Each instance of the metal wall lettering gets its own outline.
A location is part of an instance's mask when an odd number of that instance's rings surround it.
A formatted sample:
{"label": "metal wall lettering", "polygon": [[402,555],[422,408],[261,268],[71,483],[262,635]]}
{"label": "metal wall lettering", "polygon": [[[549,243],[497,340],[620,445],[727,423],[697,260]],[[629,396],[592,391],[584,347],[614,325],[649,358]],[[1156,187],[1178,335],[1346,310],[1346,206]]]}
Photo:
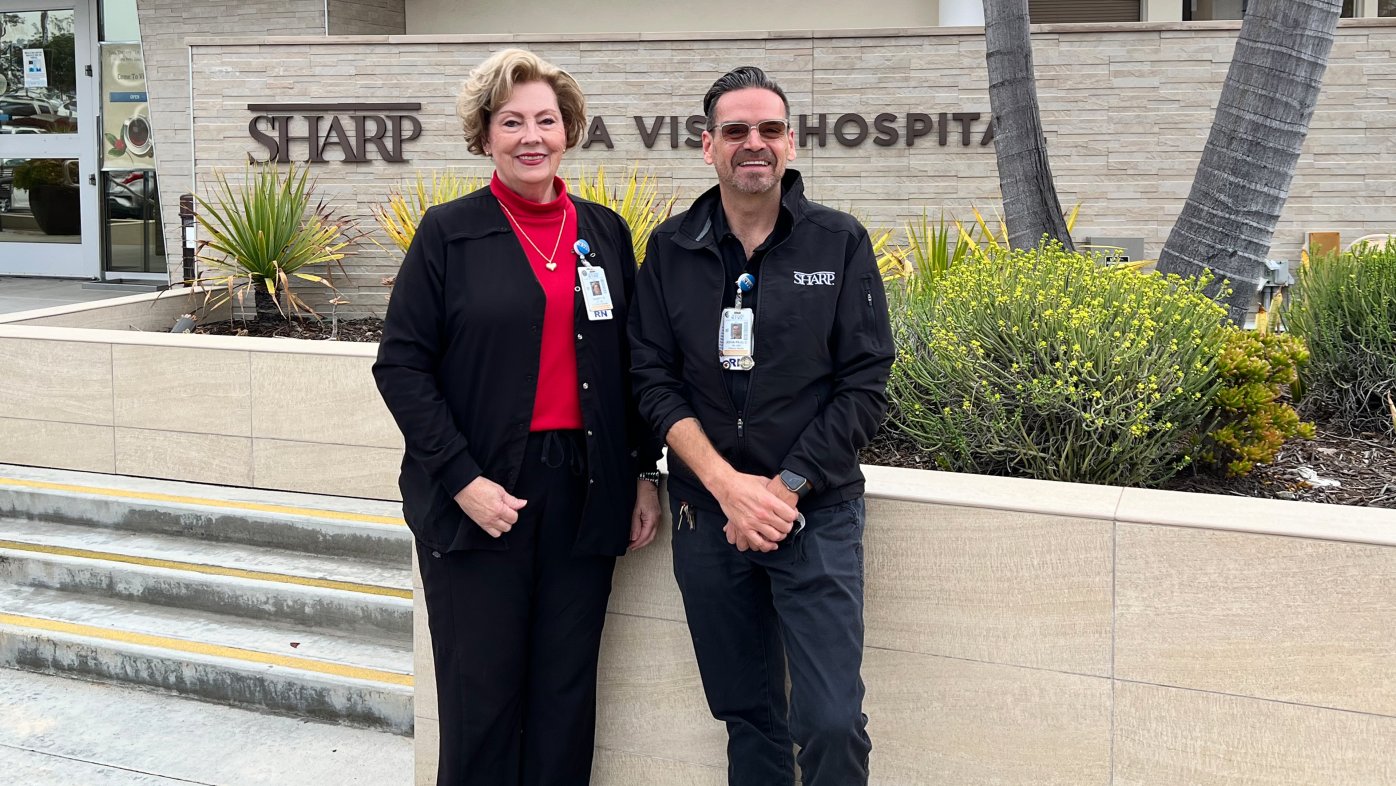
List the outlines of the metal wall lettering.
{"label": "metal wall lettering", "polygon": [[[405,144],[419,137],[423,128],[414,113],[420,111],[421,103],[359,103],[289,104],[249,104],[248,110],[258,113],[249,123],[248,131],[253,140],[265,147],[265,157],[260,158],[249,152],[249,160],[254,163],[302,161],[308,163],[324,163],[333,159],[349,163],[366,163],[370,161],[370,152],[375,151],[379,160],[394,163],[406,163]],[[325,154],[337,149],[338,153],[331,159]]]}

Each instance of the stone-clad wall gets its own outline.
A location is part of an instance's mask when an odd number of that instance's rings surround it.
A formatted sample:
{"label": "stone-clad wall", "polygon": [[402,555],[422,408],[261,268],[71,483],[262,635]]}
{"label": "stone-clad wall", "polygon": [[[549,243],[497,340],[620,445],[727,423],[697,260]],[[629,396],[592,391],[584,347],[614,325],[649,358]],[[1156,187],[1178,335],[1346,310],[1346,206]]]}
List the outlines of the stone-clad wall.
{"label": "stone-clad wall", "polygon": [[328,35],[400,35],[406,32],[405,0],[328,0]]}
{"label": "stone-clad wall", "polygon": [[[337,204],[366,219],[398,181],[418,169],[457,166],[488,174],[488,161],[470,156],[459,139],[452,103],[460,81],[486,54],[508,45],[526,46],[574,73],[588,93],[590,114],[604,118],[615,149],[599,144],[569,153],[563,170],[604,165],[615,174],[634,163],[653,171],[683,202],[713,182],[699,151],[680,143],[671,150],[667,124],[649,150],[631,117],[677,116],[679,121],[699,110],[702,93],[719,73],[742,62],[762,65],[786,87],[794,115],[825,113],[830,124],[844,113],[858,113],[870,124],[881,111],[896,116],[897,144],[844,147],[833,139],[799,148],[797,163],[813,198],[855,211],[873,225],[894,225],[924,212],[965,217],[973,204],[992,214],[999,194],[992,146],[979,145],[988,115],[983,36],[957,30],[756,33],[716,40],[701,35],[477,36],[192,40],[196,167],[201,176],[215,167],[241,167],[249,152],[266,153],[248,137],[249,103],[264,101],[420,101],[423,135],[405,146],[409,163],[317,164],[319,183]],[[1233,48],[1238,23],[1162,24],[1112,26],[1040,26],[1034,38],[1039,95],[1061,202],[1082,205],[1076,236],[1142,236],[1147,256],[1156,256],[1189,190]],[[1275,242],[1275,256],[1295,257],[1308,230],[1340,230],[1345,238],[1396,228],[1396,69],[1390,68],[1396,21],[1356,19],[1340,26],[1321,101]],[[347,294],[359,308],[381,308],[380,278],[396,269],[397,256],[366,242],[353,262]],[[950,121],[947,146],[938,145],[938,131],[905,145],[907,115],[929,113],[938,127],[940,112],[977,112],[967,147],[960,144],[960,125]],[[190,157],[178,139],[162,146],[162,157]],[[189,185],[162,172],[162,184],[175,194]]]}
{"label": "stone-clad wall", "polygon": [[177,196],[188,191],[190,176],[190,94],[188,37],[225,34],[231,31],[260,31],[290,35],[325,34],[325,0],[257,0],[235,3],[216,3],[203,0],[136,0],[141,39],[144,53],[152,126],[155,140],[163,226],[165,230],[172,280],[179,280],[181,266]]}

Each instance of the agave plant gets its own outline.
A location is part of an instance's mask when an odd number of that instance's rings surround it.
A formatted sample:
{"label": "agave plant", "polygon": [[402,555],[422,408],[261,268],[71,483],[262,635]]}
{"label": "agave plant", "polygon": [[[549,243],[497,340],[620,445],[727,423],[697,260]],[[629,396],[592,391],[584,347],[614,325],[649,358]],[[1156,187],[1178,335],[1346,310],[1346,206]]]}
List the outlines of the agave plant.
{"label": "agave plant", "polygon": [[[997,234],[991,229],[986,219],[976,207],[971,206],[971,211],[976,221],[967,228],[959,219],[954,222],[959,234],[960,241],[966,244],[970,254],[979,259],[986,259],[991,255],[1009,249],[1009,243],[1006,223],[999,216]],[[977,228],[979,235],[978,241],[973,237]]]}
{"label": "agave plant", "polygon": [[961,226],[958,232],[953,232],[943,213],[937,224],[931,225],[924,209],[921,216],[908,222],[906,229],[907,242],[906,253],[915,274],[934,280],[964,260],[969,254],[974,242],[975,227],[971,226],[967,231]]}
{"label": "agave plant", "polygon": [[210,199],[197,198],[201,209],[197,217],[205,235],[198,256],[206,266],[194,283],[205,289],[205,308],[213,308],[232,300],[241,305],[251,291],[258,320],[317,313],[293,292],[293,280],[309,281],[335,290],[328,278],[307,270],[322,265],[327,273],[346,256],[345,249],[355,238],[355,222],[336,214],[322,201],[312,207],[313,189],[306,169],[291,165],[284,173],[272,164],[249,166],[240,182],[233,182],[221,171],[214,173]]}
{"label": "agave plant", "polygon": [[590,177],[580,172],[575,179],[577,194],[582,198],[605,205],[615,211],[626,221],[630,228],[637,263],[643,263],[648,240],[653,230],[668,218],[675,202],[675,196],[670,196],[666,201],[660,198],[658,180],[655,176],[632,169],[623,188],[607,188],[604,168],[598,167],[594,175]]}
{"label": "agave plant", "polygon": [[453,170],[441,171],[432,170],[428,176],[419,171],[416,175],[414,186],[408,189],[390,192],[387,206],[373,206],[372,211],[379,226],[401,253],[405,253],[410,246],[418,226],[424,214],[429,207],[447,202],[483,187],[487,181],[479,176],[463,176]]}
{"label": "agave plant", "polygon": [[889,281],[906,278],[914,272],[905,250],[893,242],[894,230],[882,228],[872,228],[868,230],[878,269],[884,281]]}

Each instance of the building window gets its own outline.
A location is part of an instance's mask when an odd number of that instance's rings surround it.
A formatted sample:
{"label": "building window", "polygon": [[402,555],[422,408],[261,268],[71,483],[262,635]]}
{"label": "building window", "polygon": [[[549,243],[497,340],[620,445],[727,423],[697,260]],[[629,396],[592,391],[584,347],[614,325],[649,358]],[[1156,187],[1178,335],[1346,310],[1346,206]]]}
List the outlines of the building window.
{"label": "building window", "polygon": [[1057,23],[1094,23],[1137,22],[1141,20],[1140,0],[1029,0],[1029,19],[1034,24]]}
{"label": "building window", "polygon": [[1396,0],[1380,0],[1378,7],[1378,17],[1396,17]]}
{"label": "building window", "polygon": [[[1188,21],[1237,20],[1243,18],[1247,0],[1183,0],[1183,20]],[[1355,14],[1356,0],[1344,0],[1340,18],[1352,18]],[[1381,0],[1383,7],[1391,6],[1393,10],[1392,15],[1396,15],[1396,0]]]}

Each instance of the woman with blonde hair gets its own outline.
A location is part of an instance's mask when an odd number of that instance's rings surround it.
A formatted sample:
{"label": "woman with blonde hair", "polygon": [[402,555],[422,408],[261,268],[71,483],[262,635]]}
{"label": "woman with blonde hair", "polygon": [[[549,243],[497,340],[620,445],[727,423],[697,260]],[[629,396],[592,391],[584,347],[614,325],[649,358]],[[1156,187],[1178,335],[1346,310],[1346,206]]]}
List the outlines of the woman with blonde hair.
{"label": "woman with blonde hair", "polygon": [[571,196],[557,174],[564,152],[578,144],[586,127],[585,100],[573,77],[528,51],[509,48],[490,57],[470,74],[456,101],[468,150],[492,158],[496,170],[488,187],[427,211],[402,264],[389,304],[374,372],[381,394],[403,433],[406,448],[400,479],[405,519],[414,533],[433,643],[440,726],[439,785],[560,786],[589,783],[594,739],[597,660],[615,557],[650,543],[660,516],[655,465],[659,448],[631,400],[626,322],[636,265],[627,225],[610,209]]}

